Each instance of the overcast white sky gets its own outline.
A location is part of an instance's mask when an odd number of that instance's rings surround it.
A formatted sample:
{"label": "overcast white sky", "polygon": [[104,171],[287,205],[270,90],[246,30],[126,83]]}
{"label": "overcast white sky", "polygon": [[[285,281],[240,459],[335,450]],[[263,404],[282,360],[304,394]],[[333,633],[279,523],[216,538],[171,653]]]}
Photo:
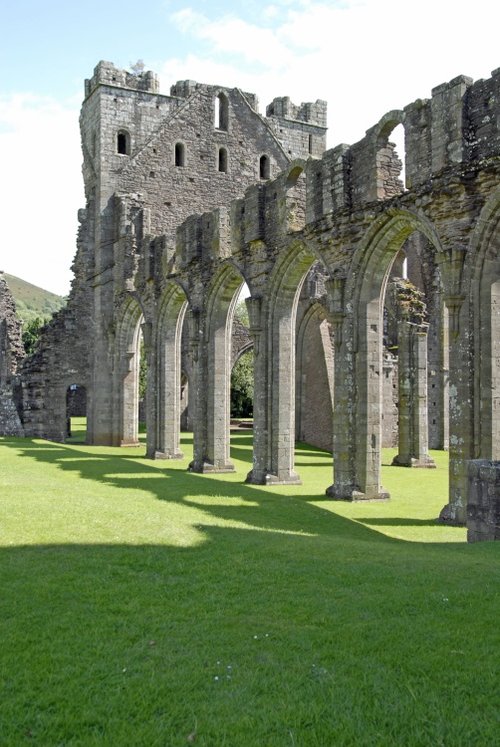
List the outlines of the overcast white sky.
{"label": "overcast white sky", "polygon": [[421,0],[417,3],[400,0],[269,0],[248,0],[241,6],[227,0],[143,0],[81,0],[18,0],[2,10],[2,39],[0,61],[4,75],[0,87],[0,210],[1,222],[0,269],[60,294],[68,293],[77,226],[76,213],[83,203],[78,119],[84,81],[100,58],[126,68],[140,58],[160,75],[163,94],[179,78],[237,87],[258,94],[262,112],[274,96],[289,95],[295,103],[322,98],[328,100],[329,148],[341,142],[354,143],[387,111],[430,96],[432,87],[462,74],[485,79],[500,63],[498,36],[500,5],[492,0]]}

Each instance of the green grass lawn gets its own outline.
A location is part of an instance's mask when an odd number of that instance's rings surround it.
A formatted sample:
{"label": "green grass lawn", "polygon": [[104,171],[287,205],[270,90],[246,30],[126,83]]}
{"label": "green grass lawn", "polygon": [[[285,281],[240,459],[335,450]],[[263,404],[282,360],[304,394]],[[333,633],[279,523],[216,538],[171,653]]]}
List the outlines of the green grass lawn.
{"label": "green grass lawn", "polygon": [[331,456],[300,444],[295,459],[304,485],[267,488],[242,484],[251,460],[251,432],[235,432],[232,438],[236,474],[203,476],[185,472],[193,444],[185,437],[183,462],[147,461],[142,450],[93,447],[81,444],[81,433],[65,445],[36,440],[0,438],[0,652],[0,746],[51,745],[170,746],[191,744],[230,747],[440,745],[500,745],[499,653],[500,568],[498,543],[465,544],[465,529],[437,526],[435,518],[446,501],[447,455],[433,452],[439,469],[423,471],[384,466],[384,485],[392,494],[392,501],[353,504],[328,501],[323,492],[332,481]]}

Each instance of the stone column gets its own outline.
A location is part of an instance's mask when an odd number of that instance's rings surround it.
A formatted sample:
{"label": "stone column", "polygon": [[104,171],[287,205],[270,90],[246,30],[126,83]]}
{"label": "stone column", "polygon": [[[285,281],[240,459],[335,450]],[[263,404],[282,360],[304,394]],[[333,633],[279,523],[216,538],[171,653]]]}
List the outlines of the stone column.
{"label": "stone column", "polygon": [[272,322],[272,327],[269,331],[273,344],[267,348],[268,354],[270,407],[269,428],[269,473],[267,483],[290,484],[301,484],[300,478],[294,469],[295,433],[295,348],[296,344],[294,318],[295,311],[286,304],[283,308],[280,303],[276,302]]}
{"label": "stone column", "polygon": [[165,331],[165,337],[157,340],[157,368],[156,377],[157,387],[156,396],[157,418],[157,440],[153,457],[157,459],[180,459],[184,457],[180,447],[180,418],[181,340],[185,306],[180,308],[179,314],[171,319],[171,323]]}
{"label": "stone column", "polygon": [[190,353],[192,366],[191,365],[190,399],[189,404],[193,426],[193,459],[189,466],[189,471],[203,473],[207,464],[206,454],[207,440],[207,429],[206,414],[207,408],[206,353],[206,346],[203,339],[203,328],[200,310],[190,310],[188,314],[189,336]]}
{"label": "stone column", "polygon": [[468,484],[467,463],[473,454],[473,432],[472,391],[470,371],[469,348],[466,331],[468,327],[468,307],[462,296],[449,296],[445,299],[449,311],[450,325],[449,384],[449,413],[450,435],[449,464],[449,503],[442,509],[439,518],[443,522],[464,526],[466,519]]}
{"label": "stone column", "polygon": [[234,466],[230,460],[230,391],[231,369],[231,322],[229,315],[233,311],[228,309],[222,312],[219,319],[215,314],[210,330],[209,338],[206,342],[207,346],[207,436],[205,472],[234,472]]}
{"label": "stone column", "polygon": [[153,339],[153,326],[151,322],[144,322],[141,326],[143,338],[143,353],[146,358],[147,364],[146,408],[146,457],[150,458],[154,458],[157,446],[158,431],[157,412],[157,370],[156,349]]}
{"label": "stone column", "polygon": [[120,398],[121,408],[120,416],[121,424],[119,435],[119,446],[139,446],[138,433],[138,357],[137,352],[130,351],[125,354],[123,359],[121,381],[121,392],[116,394]]}
{"label": "stone column", "polygon": [[404,314],[398,323],[398,368],[399,390],[399,450],[393,461],[393,465],[397,466],[433,468],[435,464],[428,452],[427,369],[427,339],[428,323],[416,324],[411,322],[408,315]]}
{"label": "stone column", "polygon": [[283,319],[276,313],[275,321],[276,329],[271,329],[264,318],[261,298],[250,298],[245,300],[249,311],[250,333],[254,340],[254,444],[253,468],[247,477],[247,482],[258,484],[300,484],[300,479],[293,469],[295,439],[294,416],[294,378],[295,374],[294,355],[295,338],[293,334],[293,326],[289,318]]}
{"label": "stone column", "polygon": [[345,279],[339,277],[333,279],[329,285],[330,317],[334,327],[335,348],[334,366],[333,456],[334,460],[334,483],[325,492],[333,499],[351,501],[371,499],[386,499],[390,497],[380,487],[380,438],[376,434],[381,434],[379,406],[381,391],[380,377],[381,363],[378,323],[368,324],[368,313],[375,313],[379,319],[378,306],[371,308],[366,307],[367,320],[360,344],[356,344],[354,331],[355,317],[345,313],[344,292]]}
{"label": "stone column", "polygon": [[253,411],[253,463],[252,470],[247,474],[246,482],[256,484],[266,484],[268,473],[267,465],[268,449],[268,398],[267,385],[268,379],[267,358],[263,349],[263,343],[267,338],[262,323],[262,299],[258,297],[250,297],[245,300],[249,316],[249,331],[254,343],[254,388]]}
{"label": "stone column", "polygon": [[360,491],[355,482],[353,470],[353,411],[354,405],[352,343],[350,332],[345,329],[347,321],[343,313],[338,310],[330,314],[334,329],[335,352],[334,359],[333,457],[334,467],[334,483],[326,490],[326,494],[335,500],[354,500]]}

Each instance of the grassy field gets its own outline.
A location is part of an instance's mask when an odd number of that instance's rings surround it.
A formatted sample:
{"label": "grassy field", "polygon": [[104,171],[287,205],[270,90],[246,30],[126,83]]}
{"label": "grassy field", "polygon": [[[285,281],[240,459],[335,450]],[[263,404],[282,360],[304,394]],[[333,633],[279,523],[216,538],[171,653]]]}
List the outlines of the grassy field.
{"label": "grassy field", "polygon": [[63,445],[36,440],[0,439],[1,526],[0,531],[0,746],[47,745],[173,746],[190,744],[235,747],[416,745],[500,745],[499,694],[500,544],[465,544],[465,529],[438,526],[434,520],[446,499],[446,457],[434,452],[439,468],[432,471],[384,467],[384,486],[391,491],[392,501],[352,505],[325,500],[324,489],[331,481],[331,457],[301,445],[295,455],[303,486],[264,488],[242,484],[251,460],[251,434],[243,432],[232,437],[236,474],[203,476],[186,473],[192,443],[184,438],[185,461],[151,463],[140,456],[143,450],[90,447],[77,441]]}

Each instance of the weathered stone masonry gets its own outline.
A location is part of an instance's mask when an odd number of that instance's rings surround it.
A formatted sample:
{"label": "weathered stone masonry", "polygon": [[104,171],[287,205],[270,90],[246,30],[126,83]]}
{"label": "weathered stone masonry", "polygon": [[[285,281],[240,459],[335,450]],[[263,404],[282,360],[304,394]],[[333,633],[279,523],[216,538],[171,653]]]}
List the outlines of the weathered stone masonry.
{"label": "weathered stone masonry", "polygon": [[24,432],[22,424],[22,398],[21,379],[19,373],[20,367],[24,358],[24,348],[21,337],[21,326],[16,314],[15,303],[7,285],[3,272],[0,272],[0,436],[5,435],[23,436]]}
{"label": "weathered stone masonry", "polygon": [[[319,262],[326,279],[321,305],[333,332],[333,443],[334,482],[327,492],[334,498],[350,500],[385,496],[380,480],[381,384],[383,373],[383,309],[387,282],[402,253],[425,259],[425,265],[409,279],[434,290],[426,302],[432,314],[428,348],[435,439],[450,447],[450,496],[441,518],[464,524],[468,498],[468,462],[472,459],[499,460],[500,320],[500,185],[500,69],[478,82],[461,76],[432,90],[432,97],[387,114],[356,145],[339,145],[318,158],[324,145],[325,109],[323,102],[295,107],[275,99],[266,119],[256,113],[252,95],[186,81],[173,87],[171,97],[160,96],[153,73],[130,76],[102,62],[88,84],[81,117],[87,206],[83,212],[75,283],[68,308],[48,329],[49,348],[71,350],[67,327],[56,337],[54,325],[78,316],[84,298],[87,365],[72,372],[72,379],[84,381],[88,395],[88,438],[91,443],[134,443],[137,438],[137,356],[139,329],[142,325],[149,367],[147,415],[147,454],[151,457],[175,457],[179,455],[180,355],[183,322],[187,324],[190,354],[190,410],[194,431],[193,471],[232,470],[229,458],[229,388],[232,312],[239,287],[245,280],[251,292],[247,302],[255,354],[254,457],[248,480],[258,484],[298,482],[294,468],[296,319],[301,290],[310,268]],[[45,366],[36,397],[30,389],[34,363],[25,366],[25,426],[27,434],[64,438],[64,399],[54,383],[55,369]],[[406,185],[399,183],[399,164],[389,137],[397,124],[405,126]],[[420,435],[404,444],[406,463],[427,462],[427,445]],[[422,411],[426,375],[423,368],[418,372],[417,401],[408,412]],[[420,367],[425,346],[420,338],[416,366]],[[422,422],[417,418],[409,432],[419,432]]]}

